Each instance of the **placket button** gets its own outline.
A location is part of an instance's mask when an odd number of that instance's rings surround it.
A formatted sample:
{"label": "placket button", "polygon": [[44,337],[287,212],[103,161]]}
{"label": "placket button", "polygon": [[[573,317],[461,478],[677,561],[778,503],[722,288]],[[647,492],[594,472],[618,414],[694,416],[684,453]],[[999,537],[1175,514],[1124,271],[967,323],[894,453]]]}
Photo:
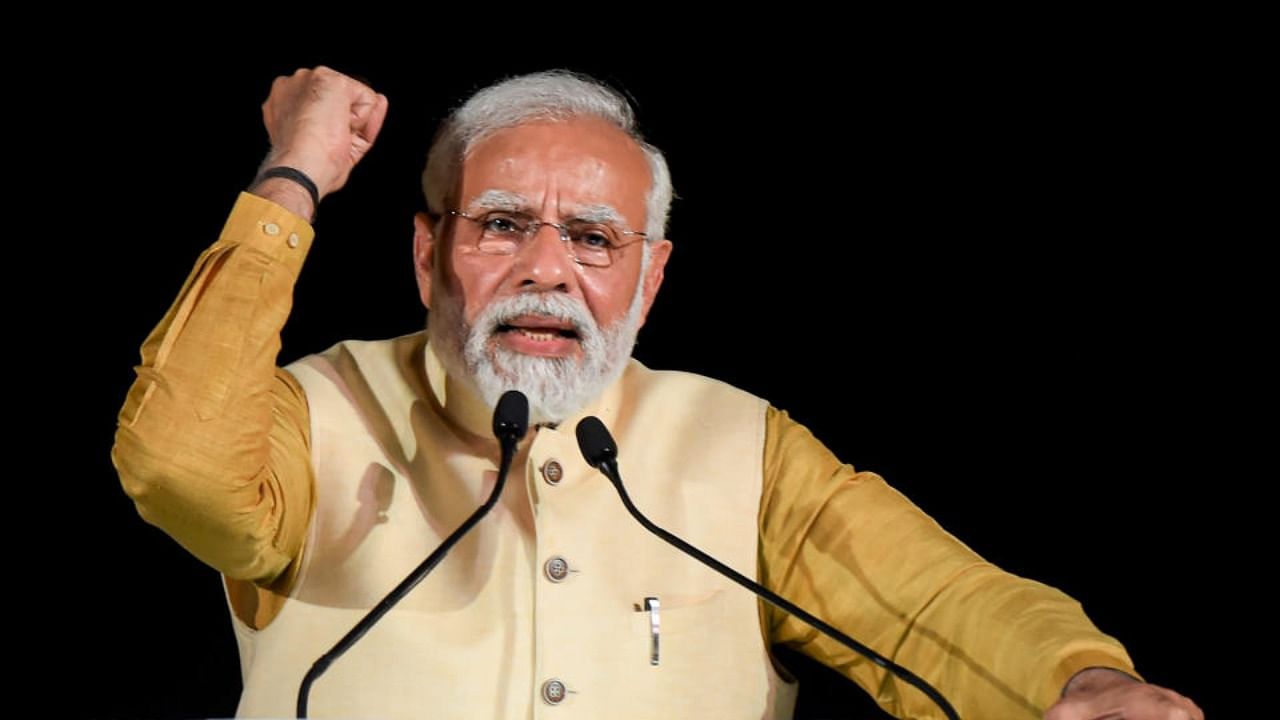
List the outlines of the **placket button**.
{"label": "placket button", "polygon": [[559,484],[563,477],[563,469],[560,463],[553,459],[544,463],[541,469],[545,482],[554,486]]}
{"label": "placket button", "polygon": [[553,556],[544,563],[544,574],[550,581],[558,583],[564,580],[567,576],[569,572],[569,566],[566,560],[559,556]]}
{"label": "placket button", "polygon": [[543,683],[541,690],[542,699],[549,705],[559,705],[565,698],[566,692],[566,688],[563,682],[554,678],[548,680]]}

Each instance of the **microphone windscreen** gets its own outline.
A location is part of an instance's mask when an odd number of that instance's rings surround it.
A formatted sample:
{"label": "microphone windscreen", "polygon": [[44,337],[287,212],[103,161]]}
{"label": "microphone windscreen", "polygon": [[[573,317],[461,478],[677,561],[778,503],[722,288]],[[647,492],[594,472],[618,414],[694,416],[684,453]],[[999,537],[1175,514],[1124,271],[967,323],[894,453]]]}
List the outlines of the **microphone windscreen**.
{"label": "microphone windscreen", "polygon": [[588,416],[580,421],[576,428],[576,434],[580,450],[589,466],[600,468],[603,463],[617,459],[617,449],[613,439],[608,430],[600,420],[593,416]]}
{"label": "microphone windscreen", "polygon": [[493,418],[493,427],[494,435],[500,440],[508,438],[516,442],[527,433],[529,412],[527,397],[517,390],[509,390],[501,396],[496,406]]}

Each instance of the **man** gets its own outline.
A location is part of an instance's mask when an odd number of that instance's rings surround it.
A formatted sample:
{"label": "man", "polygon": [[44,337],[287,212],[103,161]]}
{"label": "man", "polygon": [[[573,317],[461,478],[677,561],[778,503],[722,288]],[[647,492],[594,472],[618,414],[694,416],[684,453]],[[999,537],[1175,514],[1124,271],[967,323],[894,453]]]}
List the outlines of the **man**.
{"label": "man", "polygon": [[[371,148],[387,113],[387,99],[353,79],[320,67],[277,80],[263,110],[273,149],[250,193],[241,197],[218,241],[202,256],[175,304],[143,346],[143,365],[122,411],[113,459],[140,512],[226,576],[245,678],[241,715],[286,715],[305,669],[480,503],[493,483],[498,449],[487,428],[496,398],[513,387],[529,396],[532,422],[498,507],[413,594],[318,682],[311,697],[314,714],[367,717],[556,717],[788,717],[795,690],[770,662],[769,644],[791,644],[852,678],[901,717],[942,717],[928,698],[647,535],[624,514],[611,488],[580,460],[572,428],[587,414],[602,418],[626,449],[630,493],[655,521],[895,659],[938,687],[964,717],[1202,717],[1195,705],[1175,693],[1139,682],[1122,647],[1093,628],[1072,600],[1049,588],[1004,574],[975,556],[873,475],[842,466],[803,428],[759,399],[702,377],[650,371],[627,358],[661,285],[673,245],[664,237],[671,187],[663,155],[640,140],[626,101],[590,80],[557,73],[521,77],[477,93],[450,118],[432,148],[424,179],[429,211],[415,217],[414,258],[421,298],[432,314],[426,333],[376,343],[345,343],[280,370],[274,366],[290,292],[313,236],[307,221]],[[648,597],[661,600],[658,650]]]}

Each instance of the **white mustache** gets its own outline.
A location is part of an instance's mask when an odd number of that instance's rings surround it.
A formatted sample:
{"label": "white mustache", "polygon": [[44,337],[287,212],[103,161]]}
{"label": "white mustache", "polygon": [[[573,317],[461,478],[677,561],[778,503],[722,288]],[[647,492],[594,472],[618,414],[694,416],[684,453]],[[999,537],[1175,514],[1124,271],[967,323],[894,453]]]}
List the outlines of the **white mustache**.
{"label": "white mustache", "polygon": [[563,294],[542,292],[530,292],[496,300],[487,307],[476,320],[475,327],[487,338],[497,331],[498,327],[522,316],[537,315],[554,318],[572,324],[574,331],[583,339],[599,335],[600,331],[594,319],[581,301]]}

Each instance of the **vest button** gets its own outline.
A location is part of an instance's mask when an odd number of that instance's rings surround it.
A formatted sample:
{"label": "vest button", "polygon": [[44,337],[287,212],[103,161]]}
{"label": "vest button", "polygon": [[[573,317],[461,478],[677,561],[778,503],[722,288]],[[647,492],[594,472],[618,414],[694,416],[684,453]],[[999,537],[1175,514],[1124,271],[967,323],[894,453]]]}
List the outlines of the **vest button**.
{"label": "vest button", "polygon": [[546,561],[544,565],[544,574],[551,582],[561,582],[566,578],[569,572],[569,567],[567,561],[559,556],[553,556]]}
{"label": "vest button", "polygon": [[562,681],[553,678],[544,682],[541,688],[541,694],[543,701],[550,705],[559,705],[565,698],[566,692],[566,688]]}
{"label": "vest button", "polygon": [[554,486],[559,484],[563,477],[563,469],[560,463],[553,459],[543,464],[541,471],[545,481],[549,484]]}

